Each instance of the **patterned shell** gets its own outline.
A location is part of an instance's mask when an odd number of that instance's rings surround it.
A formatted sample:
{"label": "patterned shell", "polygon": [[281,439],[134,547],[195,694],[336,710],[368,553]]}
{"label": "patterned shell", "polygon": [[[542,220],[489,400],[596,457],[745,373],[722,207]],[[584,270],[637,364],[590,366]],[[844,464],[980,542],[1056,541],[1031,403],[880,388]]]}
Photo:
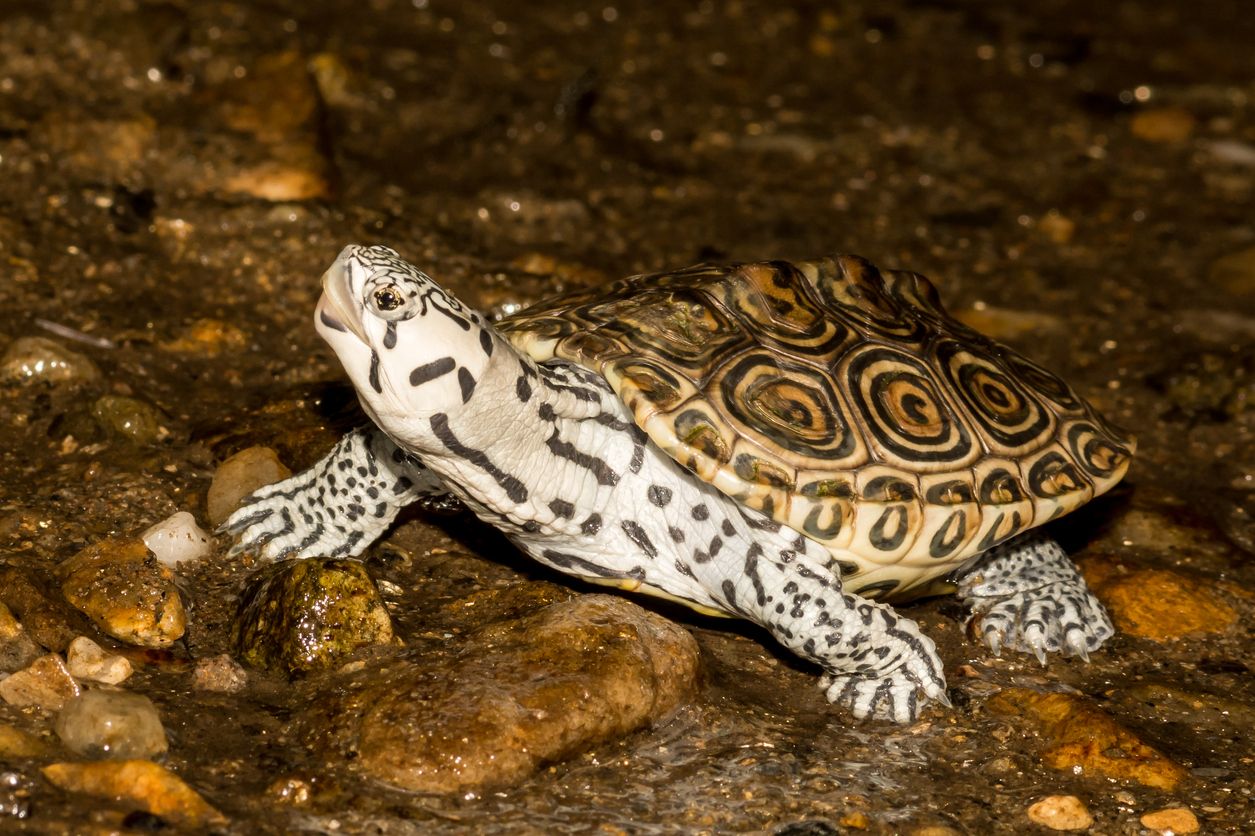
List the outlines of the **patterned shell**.
{"label": "patterned shell", "polygon": [[793,264],[779,261],[728,266],[701,265],[675,272],[631,277],[601,289],[577,292],[533,307],[500,323],[513,343],[538,361],[567,360],[602,373],[656,445],[729,496],[826,545],[850,589],[872,597],[901,597],[1008,537],[1071,511],[1121,480],[1135,445],[1134,438],[1105,422],[1088,403],[1054,375],[946,315],[934,287],[918,273],[880,270],[859,257],[842,255]]}

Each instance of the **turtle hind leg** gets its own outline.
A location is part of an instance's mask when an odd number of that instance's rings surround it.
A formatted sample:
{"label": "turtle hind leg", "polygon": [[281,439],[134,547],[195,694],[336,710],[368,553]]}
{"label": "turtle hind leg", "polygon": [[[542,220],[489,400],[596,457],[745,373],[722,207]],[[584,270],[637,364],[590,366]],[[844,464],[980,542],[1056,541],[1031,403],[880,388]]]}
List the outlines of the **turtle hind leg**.
{"label": "turtle hind leg", "polygon": [[[857,719],[873,718],[905,723],[914,721],[929,702],[949,705],[942,663],[932,642],[913,621],[897,614],[891,607],[842,590],[840,576],[823,566],[827,553],[817,544],[787,530],[746,508],[729,512],[724,533],[742,538],[735,546],[721,550],[716,558],[690,562],[686,568],[727,610],[765,626],[782,645],[825,669],[820,684],[830,702],[848,709]],[[737,511],[747,527],[737,526]]]}
{"label": "turtle hind leg", "polygon": [[1074,565],[1060,546],[1039,531],[1030,531],[985,552],[959,575],[957,595],[973,610],[968,629],[997,655],[1004,648],[1033,653],[1045,665],[1047,653],[1061,652],[1064,656],[1078,656],[1085,659],[1115,633],[1104,607],[1090,591]]}

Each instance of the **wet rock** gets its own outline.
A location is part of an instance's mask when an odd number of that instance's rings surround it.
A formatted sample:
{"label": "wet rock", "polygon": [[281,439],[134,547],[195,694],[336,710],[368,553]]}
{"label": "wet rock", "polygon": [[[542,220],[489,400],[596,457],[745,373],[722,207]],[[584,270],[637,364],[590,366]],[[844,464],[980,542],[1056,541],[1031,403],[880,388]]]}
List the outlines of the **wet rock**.
{"label": "wet rock", "polygon": [[543,765],[605,740],[614,739],[666,717],[694,690],[699,656],[695,641],[685,630],[622,599],[591,594],[551,605],[520,617],[488,625],[468,635],[454,657],[430,667],[396,663],[345,688],[345,695],[305,723],[307,738],[331,758],[336,752],[353,751],[357,767],[386,784],[420,792],[456,792],[517,783]]}
{"label": "wet rock", "polygon": [[157,125],[155,119],[143,114],[107,119],[97,119],[75,111],[55,110],[50,112],[35,126],[32,137],[44,151],[57,158],[59,167],[83,179],[104,183],[142,180],[145,173],[145,163],[157,141]]}
{"label": "wet rock", "polygon": [[0,383],[22,383],[77,384],[99,380],[101,376],[99,369],[88,357],[70,349],[53,340],[42,337],[23,337],[13,341],[0,358]]}
{"label": "wet rock", "polygon": [[1027,817],[1033,822],[1057,831],[1084,830],[1092,826],[1094,820],[1085,804],[1074,795],[1056,795],[1042,798],[1027,809]]}
{"label": "wet rock", "polygon": [[308,68],[323,101],[334,107],[347,107],[361,102],[351,91],[355,81],[352,71],[339,55],[331,52],[322,52],[312,56],[308,63]]}
{"label": "wet rock", "polygon": [[842,827],[860,830],[866,830],[871,826],[871,822],[867,815],[861,811],[852,811],[843,814],[837,823]]}
{"label": "wet rock", "polygon": [[207,91],[203,99],[208,113],[234,131],[251,139],[253,144],[246,149],[249,158],[228,166],[217,185],[221,190],[271,201],[295,201],[327,197],[331,192],[331,164],[320,148],[318,130],[321,117],[321,105],[316,85],[301,54],[294,50],[259,57],[245,76]]}
{"label": "wet rock", "polygon": [[1179,508],[1168,507],[1133,507],[1118,516],[1111,524],[1110,535],[1113,540],[1144,550],[1167,553],[1184,552],[1197,549],[1201,546],[1210,547],[1215,543],[1214,533],[1182,514]]}
{"label": "wet rock", "polygon": [[196,690],[227,693],[234,693],[242,690],[247,684],[247,671],[227,654],[221,654],[214,657],[197,661],[192,673],[192,685]]}
{"label": "wet rock", "polygon": [[335,666],[359,648],[393,642],[392,622],[380,595],[362,563],[347,559],[314,559],[281,561],[252,575],[242,596],[235,624],[236,647],[242,660],[249,665],[298,675]]}
{"label": "wet rock", "polygon": [[231,81],[208,93],[207,99],[225,124],[233,130],[266,142],[279,142],[315,128],[320,108],[317,89],[303,56],[296,50],[260,56],[241,79]]}
{"label": "wet rock", "polygon": [[[1236,697],[1225,696],[1163,682],[1151,682],[1136,685],[1120,691],[1118,697],[1126,704],[1140,707],[1153,706],[1158,716],[1166,719],[1168,715],[1176,715],[1176,721],[1194,727],[1212,727],[1217,724],[1230,723],[1240,727],[1255,728],[1255,704]],[[1236,680],[1251,673],[1245,666],[1237,662],[1227,676],[1233,684],[1226,687],[1222,679],[1215,683],[1221,690],[1237,694]]]}
{"label": "wet rock", "polygon": [[1191,112],[1179,107],[1162,107],[1144,110],[1134,114],[1129,125],[1133,135],[1148,142],[1161,143],[1180,143],[1189,139],[1195,130],[1197,120]]}
{"label": "wet rock", "polygon": [[207,515],[211,525],[218,526],[238,507],[242,499],[261,487],[286,479],[292,472],[280,461],[276,452],[269,447],[249,447],[229,457],[217,468],[206,497]]}
{"label": "wet rock", "polygon": [[112,539],[91,545],[65,561],[59,568],[63,595],[70,604],[86,615],[105,633],[126,643],[153,648],[168,647],[184,635],[186,618],[180,594],[174,584],[173,571],[159,563],[142,541],[131,539]]}
{"label": "wet rock", "polygon": [[1174,789],[1188,774],[1186,770],[1140,740],[1134,733],[1118,724],[1105,712],[1080,697],[1059,693],[1042,693],[1022,688],[1009,688],[987,701],[986,706],[997,713],[1021,716],[1031,721],[1045,740],[1046,747],[1041,753],[1041,761],[1050,768],[1119,780],[1129,780],[1167,791]]}
{"label": "wet rock", "polygon": [[1255,246],[1222,257],[1213,262],[1209,270],[1209,278],[1212,283],[1224,289],[1238,298],[1255,298]]}
{"label": "wet rock", "polygon": [[[1148,377],[1147,381],[1153,388],[1162,393],[1176,415],[1192,420],[1227,421],[1255,407],[1255,355],[1221,351],[1200,351],[1173,360],[1164,368]],[[1212,336],[1221,333],[1218,326],[1212,325]]]}
{"label": "wet rock", "polygon": [[1063,324],[1061,319],[1052,315],[1038,312],[1013,310],[985,305],[955,311],[955,317],[968,326],[996,339],[1013,341],[1027,334],[1060,330]]}
{"label": "wet rock", "polygon": [[93,758],[127,759],[136,758],[150,758],[165,752],[168,747],[165,731],[153,702],[143,695],[115,689],[89,690],[67,703],[56,718],[55,730],[65,746],[76,754]]}
{"label": "wet rock", "polygon": [[154,406],[140,399],[117,395],[105,395],[95,401],[92,407],[92,416],[109,437],[141,446],[154,445],[170,437],[169,418]]}
{"label": "wet rock", "polygon": [[222,185],[224,191],[274,202],[290,202],[316,199],[328,197],[330,193],[326,159],[314,148],[299,148],[276,149],[273,153],[276,157],[254,165],[243,167],[239,172],[224,179]]}
{"label": "wet rock", "polygon": [[52,751],[52,747],[42,739],[13,725],[0,723],[0,758],[37,758],[47,756]]}
{"label": "wet rock", "polygon": [[128,803],[177,825],[187,827],[202,827],[227,824],[226,818],[172,772],[148,760],[122,760],[85,763],[72,762],[54,763],[41,769],[45,778],[63,791],[113,799]]}
{"label": "wet rock", "polygon": [[0,673],[9,673],[26,667],[43,653],[43,649],[31,638],[6,606],[0,602]]}
{"label": "wet rock", "polygon": [[26,632],[42,647],[54,651],[63,651],[87,626],[81,616],[62,602],[48,598],[26,573],[12,567],[0,569],[0,599],[11,612],[17,616]]}
{"label": "wet rock", "polygon": [[187,326],[186,330],[174,339],[160,344],[161,349],[175,353],[206,358],[214,358],[225,352],[240,351],[248,346],[248,338],[244,331],[237,327],[216,319],[199,319]]}
{"label": "wet rock", "polygon": [[1200,580],[1172,570],[1128,566],[1118,561],[1100,557],[1082,560],[1080,566],[1087,583],[1108,609],[1119,631],[1162,643],[1189,635],[1217,634],[1227,631],[1237,620],[1238,614],[1213,588]]}
{"label": "wet rock", "polygon": [[95,642],[85,636],[79,636],[71,643],[66,652],[66,666],[71,675],[80,681],[84,680],[117,686],[132,674],[132,663],[124,656],[108,653]]}
{"label": "wet rock", "polygon": [[158,562],[167,567],[177,567],[180,563],[198,561],[209,555],[212,549],[209,535],[198,526],[194,518],[189,512],[180,511],[144,531],[141,535],[141,539]]}
{"label": "wet rock", "polygon": [[56,654],[46,654],[27,667],[12,674],[0,681],[0,699],[13,706],[35,706],[50,711],[60,711],[66,703],[79,695],[81,690],[78,684],[68,672],[60,656]]}
{"label": "wet rock", "polygon": [[1174,807],[1146,813],[1140,817],[1139,821],[1146,828],[1168,834],[1186,834],[1199,832],[1200,827],[1197,817],[1188,807]]}

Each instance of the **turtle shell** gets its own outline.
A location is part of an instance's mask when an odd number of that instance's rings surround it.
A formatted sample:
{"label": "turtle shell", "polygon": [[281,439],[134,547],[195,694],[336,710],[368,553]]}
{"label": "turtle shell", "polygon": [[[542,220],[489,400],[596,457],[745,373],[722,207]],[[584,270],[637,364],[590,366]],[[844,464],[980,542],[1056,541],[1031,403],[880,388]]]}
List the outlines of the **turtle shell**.
{"label": "turtle shell", "polygon": [[700,265],[674,272],[635,276],[600,289],[580,291],[542,303],[499,323],[514,345],[539,362],[570,361],[602,374],[655,444],[684,466],[731,497],[827,546],[852,589],[872,597],[898,597],[951,570],[971,556],[1025,530],[1066,513],[1113,486],[1123,476],[1135,445],[1133,437],[1109,424],[1064,382],[1025,358],[947,316],[930,281],[913,272],[883,271],[857,256],[840,255],[799,263],[777,261],[726,266]]}

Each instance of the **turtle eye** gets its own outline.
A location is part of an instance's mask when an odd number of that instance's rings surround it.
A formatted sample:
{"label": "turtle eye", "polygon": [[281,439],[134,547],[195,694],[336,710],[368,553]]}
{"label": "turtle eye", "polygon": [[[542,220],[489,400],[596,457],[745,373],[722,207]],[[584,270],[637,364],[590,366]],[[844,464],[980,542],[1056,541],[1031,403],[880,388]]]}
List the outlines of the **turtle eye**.
{"label": "turtle eye", "polygon": [[398,319],[404,316],[408,300],[407,296],[395,285],[385,285],[372,290],[369,295],[371,306],[382,318],[392,320]]}
{"label": "turtle eye", "polygon": [[392,311],[399,307],[403,301],[399,293],[396,292],[395,288],[387,287],[375,291],[374,298],[377,307],[382,311]]}

